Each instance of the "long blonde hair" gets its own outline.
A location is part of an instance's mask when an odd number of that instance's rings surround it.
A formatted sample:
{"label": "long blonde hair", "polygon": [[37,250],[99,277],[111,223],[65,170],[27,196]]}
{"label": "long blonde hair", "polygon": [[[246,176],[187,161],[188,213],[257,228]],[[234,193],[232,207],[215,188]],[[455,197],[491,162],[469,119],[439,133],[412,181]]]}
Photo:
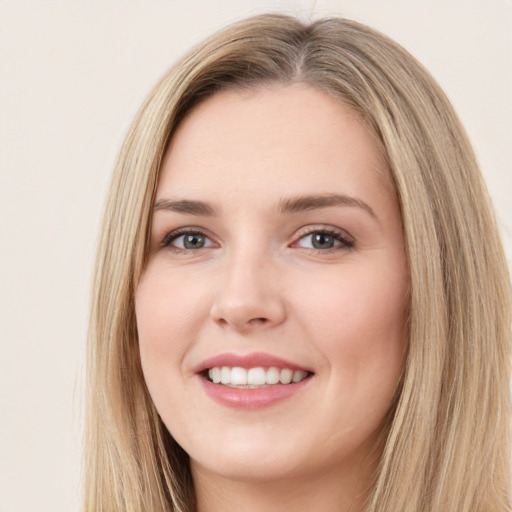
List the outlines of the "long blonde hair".
{"label": "long blonde hair", "polygon": [[153,203],[161,159],[174,129],[191,108],[223,88],[247,88],[273,82],[302,82],[330,93],[357,111],[377,138],[389,165],[401,210],[410,276],[409,344],[400,389],[394,403],[384,451],[368,497],[366,512],[509,512],[509,377],[511,305],[508,272],[493,213],[470,143],[450,103],[430,75],[403,48],[376,31],[350,20],[331,18],[306,24],[285,15],[264,15],[241,21],[214,35],[183,58],[158,83],[136,117],[120,153],[107,202],[99,246],[93,291],[88,348],[85,508],[86,512],[195,511],[194,493],[186,454],[174,441],[160,420],[146,388],[140,365],[133,295],[144,264]]}

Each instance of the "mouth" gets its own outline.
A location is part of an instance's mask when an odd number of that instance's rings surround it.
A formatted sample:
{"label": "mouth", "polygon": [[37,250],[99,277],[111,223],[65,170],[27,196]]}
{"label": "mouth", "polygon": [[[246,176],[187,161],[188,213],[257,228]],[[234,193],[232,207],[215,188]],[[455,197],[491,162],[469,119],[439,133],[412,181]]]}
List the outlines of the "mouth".
{"label": "mouth", "polygon": [[293,362],[289,361],[264,353],[252,353],[243,355],[233,354],[222,354],[205,361],[196,368],[194,372],[199,376],[206,394],[215,401],[225,406],[241,409],[258,409],[275,404],[301,393],[312,379],[314,372]]}
{"label": "mouth", "polygon": [[260,366],[248,368],[237,366],[232,367],[226,366],[215,366],[204,371],[202,374],[209,382],[226,386],[231,388],[244,389],[259,389],[277,385],[287,385],[299,383],[311,376],[313,374],[305,370],[296,370],[289,368],[281,368],[273,366],[268,368]]}

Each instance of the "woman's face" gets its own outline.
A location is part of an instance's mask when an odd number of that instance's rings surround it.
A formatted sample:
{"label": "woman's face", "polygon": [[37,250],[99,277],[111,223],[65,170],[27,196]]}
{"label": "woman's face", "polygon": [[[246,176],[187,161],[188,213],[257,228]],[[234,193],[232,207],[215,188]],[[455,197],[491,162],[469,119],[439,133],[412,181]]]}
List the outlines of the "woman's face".
{"label": "woman's face", "polygon": [[399,379],[405,345],[408,283],[400,215],[382,154],[357,114],[326,93],[298,84],[260,88],[249,92],[223,91],[194,108],[175,132],[163,162],[154,207],[149,258],[136,293],[136,310],[142,366],[148,389],[166,427],[191,458],[192,473],[239,479],[263,480],[352,471],[375,446]]}

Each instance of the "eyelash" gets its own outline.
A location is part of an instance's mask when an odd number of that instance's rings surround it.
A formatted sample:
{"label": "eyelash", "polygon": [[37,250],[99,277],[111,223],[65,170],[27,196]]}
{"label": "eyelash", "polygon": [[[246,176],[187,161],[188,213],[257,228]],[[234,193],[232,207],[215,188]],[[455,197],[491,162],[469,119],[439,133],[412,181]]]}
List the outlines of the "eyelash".
{"label": "eyelash", "polygon": [[317,234],[332,236],[335,241],[339,242],[340,245],[325,249],[309,248],[304,247],[302,248],[314,252],[329,253],[353,248],[355,244],[354,240],[344,231],[330,227],[314,226],[304,228],[304,231],[300,230],[297,236],[297,241],[292,244],[292,247],[296,247],[299,242],[305,238],[312,235]]}
{"label": "eyelash", "polygon": [[180,228],[182,229],[175,230],[167,234],[161,242],[161,246],[169,249],[176,253],[189,253],[197,251],[203,249],[203,247],[196,249],[190,249],[177,247],[172,245],[172,243],[181,237],[186,236],[200,236],[205,238],[211,241],[211,237],[201,229],[187,228]]}
{"label": "eyelash", "polygon": [[[351,237],[344,231],[320,226],[316,227],[312,226],[304,229],[299,232],[291,247],[298,247],[298,243],[305,238],[317,234],[321,234],[331,236],[340,244],[331,248],[322,249],[302,247],[304,249],[314,252],[329,253],[353,248],[356,244]],[[188,228],[182,228],[168,233],[161,242],[161,247],[167,248],[178,254],[195,252],[210,247],[201,247],[196,249],[190,248],[181,248],[171,244],[182,236],[199,236],[204,237],[212,242],[212,238],[204,231],[200,229]]]}

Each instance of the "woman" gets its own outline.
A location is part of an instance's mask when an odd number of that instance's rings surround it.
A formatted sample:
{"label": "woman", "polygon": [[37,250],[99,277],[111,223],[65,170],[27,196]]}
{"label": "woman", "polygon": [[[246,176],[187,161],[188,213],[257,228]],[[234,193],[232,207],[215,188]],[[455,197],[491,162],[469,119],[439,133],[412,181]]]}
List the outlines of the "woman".
{"label": "woman", "polygon": [[86,510],[212,511],[281,509],[358,511],[510,511],[508,462],[510,301],[507,269],[492,212],[469,142],[449,102],[428,73],[401,47],[375,31],[351,21],[330,18],[306,25],[289,16],[267,15],[248,19],[223,30],[191,52],[160,81],[138,115],[121,151],[107,204],[99,250],[90,327]]}

